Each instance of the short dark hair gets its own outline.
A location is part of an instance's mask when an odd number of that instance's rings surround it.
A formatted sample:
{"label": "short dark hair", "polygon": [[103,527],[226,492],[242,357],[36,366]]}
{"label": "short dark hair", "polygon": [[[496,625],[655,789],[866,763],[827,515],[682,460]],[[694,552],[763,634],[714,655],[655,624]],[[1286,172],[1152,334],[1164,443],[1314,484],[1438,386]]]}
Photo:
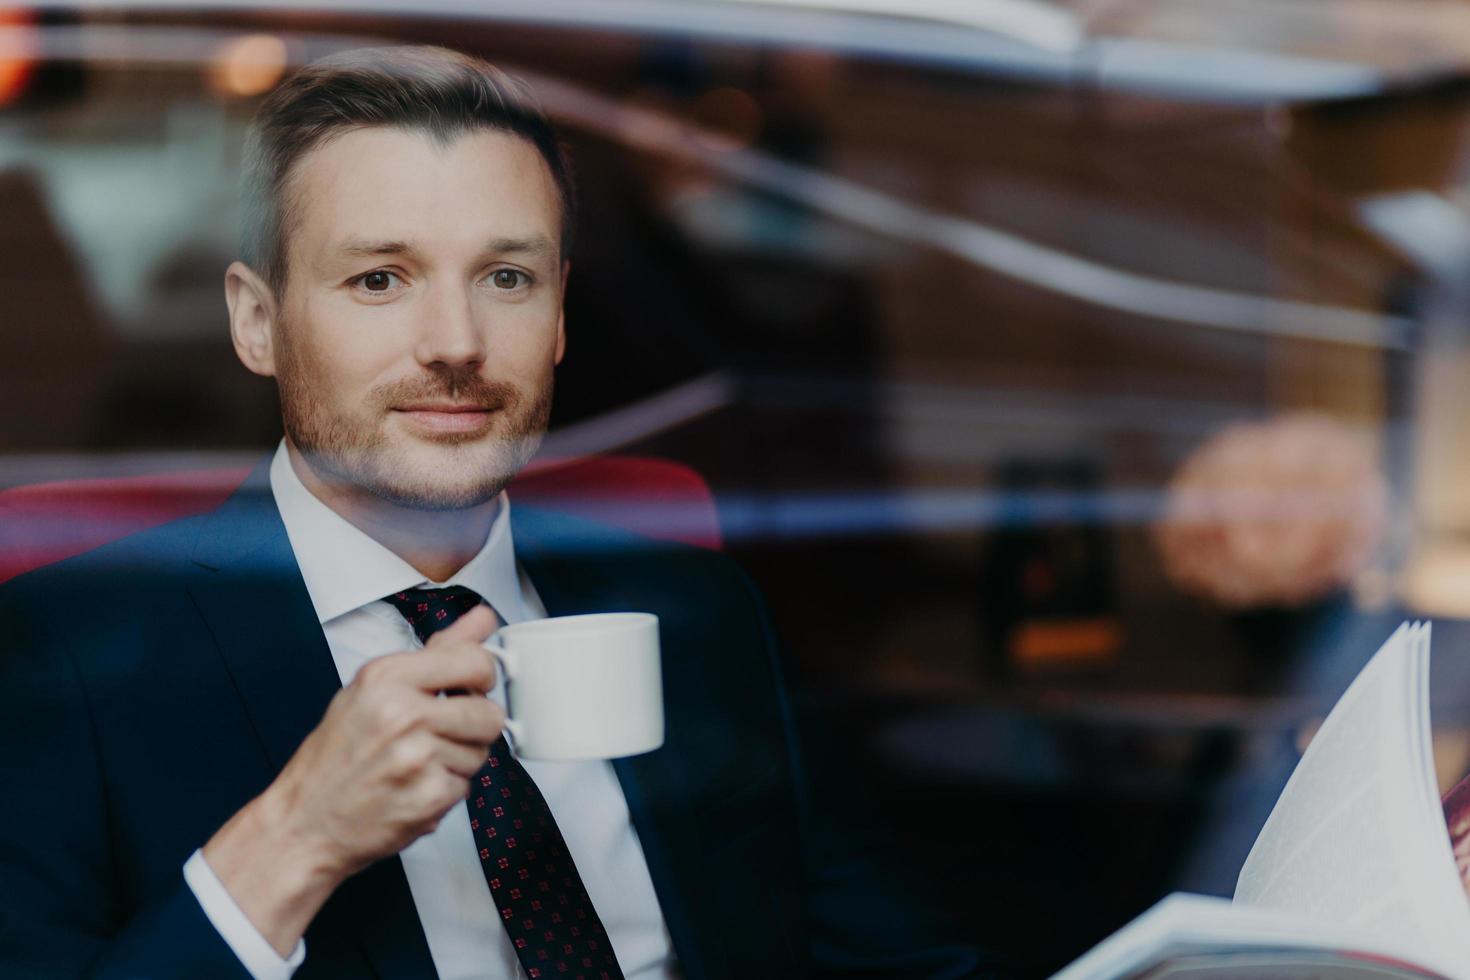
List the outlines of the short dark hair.
{"label": "short dark hair", "polygon": [[528,140],[544,158],[560,194],[562,254],[569,252],[575,221],[575,193],[568,154],[525,83],[485,61],[444,48],[429,46],[400,46],[347,50],[313,61],[286,79],[260,104],[247,136],[244,161],[245,209],[240,245],[242,259],[262,276],[277,296],[284,291],[288,268],[287,244],[297,208],[289,196],[289,183],[296,161],[332,138],[363,127],[386,126],[422,132],[443,145],[473,130],[486,129],[510,133]]}

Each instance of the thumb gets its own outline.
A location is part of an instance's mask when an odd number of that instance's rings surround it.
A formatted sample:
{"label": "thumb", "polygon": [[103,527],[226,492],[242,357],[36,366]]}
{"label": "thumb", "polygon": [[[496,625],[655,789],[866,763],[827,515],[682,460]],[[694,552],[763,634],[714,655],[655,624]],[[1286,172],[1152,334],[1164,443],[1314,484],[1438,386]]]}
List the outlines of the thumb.
{"label": "thumb", "polygon": [[461,615],[454,623],[431,636],[425,646],[432,647],[449,643],[464,642],[481,643],[489,637],[500,625],[498,617],[488,605],[482,604]]}

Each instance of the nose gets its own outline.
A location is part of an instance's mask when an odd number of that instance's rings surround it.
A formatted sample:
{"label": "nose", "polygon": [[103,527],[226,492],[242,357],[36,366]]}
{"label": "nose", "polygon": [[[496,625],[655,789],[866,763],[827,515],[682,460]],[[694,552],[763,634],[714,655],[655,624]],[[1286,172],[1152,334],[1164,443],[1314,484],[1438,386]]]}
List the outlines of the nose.
{"label": "nose", "polygon": [[425,367],[443,366],[457,368],[478,366],[486,357],[485,340],[481,324],[477,322],[471,296],[463,289],[456,286],[445,286],[431,291],[430,301],[421,308],[414,353],[417,361]]}

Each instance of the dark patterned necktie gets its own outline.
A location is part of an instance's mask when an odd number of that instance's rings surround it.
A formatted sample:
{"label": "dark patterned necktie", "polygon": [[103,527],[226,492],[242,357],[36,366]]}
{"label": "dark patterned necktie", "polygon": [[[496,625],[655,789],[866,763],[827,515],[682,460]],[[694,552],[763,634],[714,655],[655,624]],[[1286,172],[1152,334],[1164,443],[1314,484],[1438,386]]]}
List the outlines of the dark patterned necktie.
{"label": "dark patterned necktie", "polygon": [[[468,807],[480,861],[503,925],[528,976],[582,980],[624,980],[611,945],[543,795],[501,737],[491,747],[487,761],[472,780]],[[439,589],[410,589],[385,597],[409,622],[422,643],[482,601],[479,594],[458,586]]]}

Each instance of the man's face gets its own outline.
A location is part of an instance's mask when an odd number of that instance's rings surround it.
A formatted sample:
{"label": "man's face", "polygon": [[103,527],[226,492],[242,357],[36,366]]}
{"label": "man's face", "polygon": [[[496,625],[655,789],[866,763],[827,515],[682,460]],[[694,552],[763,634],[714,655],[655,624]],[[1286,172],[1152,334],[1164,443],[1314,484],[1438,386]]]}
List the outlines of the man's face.
{"label": "man's face", "polygon": [[494,130],[471,132],[442,147],[418,132],[383,127],[350,131],[301,158],[289,186],[298,210],[288,247],[290,270],[275,330],[276,370],[287,436],[318,476],[409,507],[438,510],[472,506],[493,498],[533,454],[547,425],[555,366],[562,357],[564,268],[560,255],[560,199],[548,167],[530,142]]}

